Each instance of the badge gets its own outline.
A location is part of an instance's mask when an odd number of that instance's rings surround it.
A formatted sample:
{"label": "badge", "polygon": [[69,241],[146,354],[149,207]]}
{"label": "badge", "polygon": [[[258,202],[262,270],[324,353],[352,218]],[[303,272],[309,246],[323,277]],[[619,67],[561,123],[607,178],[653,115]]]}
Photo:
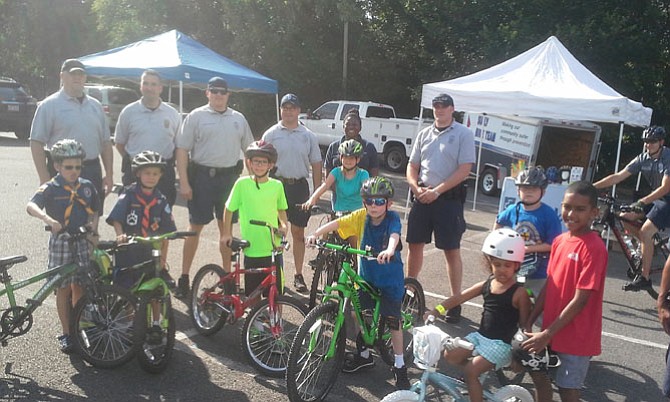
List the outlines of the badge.
{"label": "badge", "polygon": [[130,212],[130,213],[127,217],[127,224],[130,226],[136,226],[138,222],[138,216],[134,210]]}
{"label": "badge", "polygon": [[164,128],[168,129],[170,126],[170,121],[167,119],[165,119],[164,122]]}

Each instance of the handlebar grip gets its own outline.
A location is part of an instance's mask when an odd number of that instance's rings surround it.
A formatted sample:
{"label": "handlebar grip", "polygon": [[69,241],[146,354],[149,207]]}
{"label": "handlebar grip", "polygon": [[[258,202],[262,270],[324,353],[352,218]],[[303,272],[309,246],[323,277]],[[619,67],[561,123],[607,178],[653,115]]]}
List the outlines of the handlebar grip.
{"label": "handlebar grip", "polygon": [[182,231],[178,232],[175,232],[174,235],[175,238],[181,238],[185,237],[196,236],[197,234],[197,232],[193,231]]}
{"label": "handlebar grip", "polygon": [[457,346],[464,349],[469,350],[473,350],[475,346],[471,343],[465,340],[458,338],[453,338],[452,341]]}

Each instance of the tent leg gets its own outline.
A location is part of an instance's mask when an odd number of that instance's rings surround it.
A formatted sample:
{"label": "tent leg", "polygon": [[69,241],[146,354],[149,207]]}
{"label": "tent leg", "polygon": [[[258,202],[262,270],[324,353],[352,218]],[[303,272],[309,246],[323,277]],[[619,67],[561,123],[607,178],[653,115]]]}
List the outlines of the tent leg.
{"label": "tent leg", "polygon": [[480,138],[479,144],[479,148],[478,152],[476,169],[475,182],[475,184],[473,196],[473,202],[472,211],[476,211],[476,206],[477,196],[478,186],[480,175],[481,151],[482,153],[482,139]]}

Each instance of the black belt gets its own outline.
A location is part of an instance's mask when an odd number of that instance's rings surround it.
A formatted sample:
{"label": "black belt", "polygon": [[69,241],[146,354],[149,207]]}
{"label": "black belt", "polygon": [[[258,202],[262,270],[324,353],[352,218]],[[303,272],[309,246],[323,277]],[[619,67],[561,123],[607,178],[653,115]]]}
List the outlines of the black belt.
{"label": "black belt", "polygon": [[88,166],[99,164],[99,159],[97,158],[94,159],[86,160],[83,161],[83,165]]}
{"label": "black belt", "polygon": [[216,168],[214,167],[209,167],[202,165],[196,164],[194,163],[196,170],[200,172],[206,172],[210,177],[214,177],[219,175],[232,174],[238,174],[240,168],[236,165],[229,167]]}
{"label": "black belt", "polygon": [[290,178],[276,177],[276,179],[281,181],[283,183],[288,185],[292,185],[299,184],[304,182],[308,182],[306,178],[300,178],[296,179],[294,178]]}

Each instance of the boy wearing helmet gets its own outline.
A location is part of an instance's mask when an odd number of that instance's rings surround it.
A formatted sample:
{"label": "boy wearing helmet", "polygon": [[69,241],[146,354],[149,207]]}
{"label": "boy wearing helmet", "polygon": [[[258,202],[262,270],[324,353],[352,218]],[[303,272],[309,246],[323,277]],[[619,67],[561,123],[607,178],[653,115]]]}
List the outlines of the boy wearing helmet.
{"label": "boy wearing helmet", "polygon": [[478,331],[469,334],[464,338],[474,345],[474,351],[456,347],[445,350],[444,357],[450,364],[463,366],[470,399],[474,402],[483,401],[482,386],[479,379],[481,374],[493,369],[499,369],[511,363],[511,342],[518,328],[524,326],[529,316],[531,304],[528,294],[523,287],[516,283],[516,275],[524,259],[525,247],[524,239],[514,230],[507,228],[493,229],[484,241],[482,249],[491,273],[487,279],[474,285],[460,294],[451,296],[425,315],[444,316],[448,310],[457,306],[466,301],[481,295],[484,300],[482,317]]}
{"label": "boy wearing helmet", "polygon": [[[562,205],[562,218],[568,230],[556,238],[552,245],[547,271],[547,282],[537,298],[528,322],[524,326],[530,338],[521,344],[524,350],[533,353],[543,352],[548,344],[557,353],[561,363],[556,372],[556,381],[562,401],[578,401],[591,358],[601,353],[602,309],[608,254],[605,246],[598,233],[590,229],[591,224],[598,214],[597,200],[598,194],[596,189],[591,183],[580,181],[569,185],[564,195]],[[552,386],[545,372],[531,372],[536,387],[537,401],[552,401]],[[543,313],[542,331],[534,333],[530,332],[532,324]]]}
{"label": "boy wearing helmet", "polygon": [[665,130],[662,126],[652,126],[645,129],[642,135],[645,151],[634,159],[622,170],[606,177],[594,184],[596,189],[604,189],[616,184],[633,175],[642,174],[652,190],[649,194],[637,200],[632,206],[636,206],[640,213],[632,212],[624,214],[627,219],[634,220],[647,217],[640,229],[634,225],[625,225],[627,229],[640,240],[642,255],[642,274],[624,286],[624,290],[637,291],[651,287],[651,281],[649,277],[653,255],[653,237],[659,230],[670,227],[670,149],[664,146]]}
{"label": "boy wearing helmet", "polygon": [[[283,235],[287,233],[288,222],[287,213],[288,206],[282,182],[268,176],[277,160],[277,152],[273,145],[261,140],[250,143],[245,152],[245,162],[250,175],[246,177],[241,177],[236,181],[226,202],[223,220],[223,228],[220,242],[222,247],[229,247],[232,237],[233,214],[238,211],[241,237],[250,242],[250,246],[244,249],[244,269],[270,266],[273,245],[266,228],[258,225],[253,225],[249,222],[253,220],[265,222],[278,229]],[[261,275],[244,275],[247,295],[255,289],[265,278]],[[275,262],[278,269],[278,283],[280,294],[283,290],[283,260],[280,254]],[[231,271],[230,260],[227,265],[223,267],[226,272]]]}
{"label": "boy wearing helmet", "polygon": [[[56,176],[42,185],[33,196],[27,206],[27,213],[41,220],[52,229],[49,241],[48,269],[76,261],[81,266],[89,265],[89,242],[85,239],[80,239],[71,246],[68,234],[78,233],[80,227],[89,224],[96,228],[98,218],[99,196],[93,184],[80,176],[85,153],[81,144],[74,140],[64,139],[54,144],[51,150],[54,168],[57,172]],[[58,313],[63,333],[58,339],[61,352],[70,353],[73,347],[69,332],[69,318],[71,309],[82,295],[82,290],[74,276],[71,280],[64,281],[56,292]]]}
{"label": "boy wearing helmet", "polygon": [[[159,153],[151,151],[144,151],[137,154],[132,160],[131,164],[132,174],[136,177],[136,182],[124,188],[108,217],[106,222],[114,227],[117,243],[126,243],[128,236],[139,236],[146,237],[175,231],[176,228],[169,203],[164,195],[158,190],[157,186],[166,168],[166,164]],[[125,267],[151,259],[151,246],[146,244],[134,245],[132,249],[116,255],[116,267]],[[120,283],[130,286],[138,278],[132,275],[132,277],[116,278]],[[164,267],[167,254],[167,240],[164,241],[161,262]],[[174,282],[165,269],[163,269],[163,276],[172,287]]]}
{"label": "boy wearing helmet", "polygon": [[545,193],[548,183],[547,179],[542,168],[538,166],[521,171],[515,181],[520,201],[509,206],[497,216],[494,228],[510,227],[520,234],[525,240],[525,257],[518,275],[526,277],[526,287],[532,290],[536,296],[543,286],[546,279],[546,269],[552,242],[562,231],[561,224],[556,212],[552,208],[541,201]]}
{"label": "boy wearing helmet", "polygon": [[[319,228],[305,240],[309,244],[314,244],[318,237],[337,229],[343,238],[355,236],[359,241],[359,248],[369,247],[379,255],[375,261],[364,259],[359,260],[359,273],[368,283],[380,291],[382,298],[380,312],[386,318],[386,322],[391,330],[391,336],[395,358],[393,369],[397,389],[408,389],[410,385],[403,356],[402,335],[400,328],[401,303],[404,295],[404,273],[400,250],[401,221],[398,214],[390,209],[394,192],[391,182],[386,178],[377,176],[364,182],[360,190],[360,194],[364,201],[364,207],[336,220],[330,222]],[[364,345],[360,333],[357,339],[357,353],[348,355],[343,366],[343,372],[352,373],[364,368],[374,366],[374,362],[367,345]],[[373,309],[374,304],[367,293],[360,291],[359,295],[362,309]]]}
{"label": "boy wearing helmet", "polygon": [[308,209],[317,203],[322,194],[327,190],[335,186],[333,193],[333,211],[340,212],[359,210],[362,206],[362,199],[360,195],[360,189],[363,183],[369,179],[369,173],[365,170],[358,167],[363,152],[363,148],[361,144],[355,140],[351,139],[341,143],[338,150],[341,162],[341,166],[333,168],[329,173],[324,183],[316,189],[312,195],[303,205],[303,209]]}

